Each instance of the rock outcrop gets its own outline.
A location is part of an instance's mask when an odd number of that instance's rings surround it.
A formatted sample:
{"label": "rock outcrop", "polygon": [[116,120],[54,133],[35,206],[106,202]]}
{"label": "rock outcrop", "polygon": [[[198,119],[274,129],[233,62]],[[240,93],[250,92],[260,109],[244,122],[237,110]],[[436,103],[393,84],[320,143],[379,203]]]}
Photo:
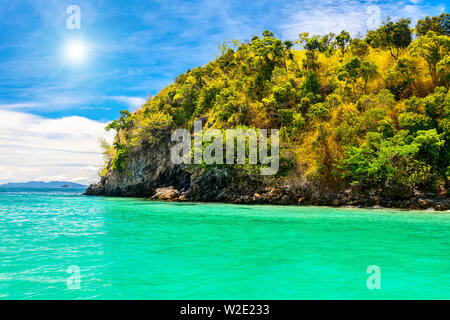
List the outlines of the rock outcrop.
{"label": "rock outcrop", "polygon": [[149,199],[162,200],[167,200],[172,201],[176,200],[180,201],[180,191],[179,191],[172,186],[169,187],[159,188],[156,189],[155,195],[154,195]]}
{"label": "rock outcrop", "polygon": [[170,142],[166,138],[163,142],[157,145],[148,145],[131,152],[126,162],[125,166],[122,171],[112,170],[109,165],[107,175],[101,179],[100,183],[89,186],[86,191],[85,195],[131,196],[136,197],[146,197],[153,196],[157,188],[167,187],[171,186],[177,190],[184,191],[188,189],[190,184],[190,174],[181,167],[183,166],[173,164],[170,158]]}
{"label": "rock outcrop", "polygon": [[403,187],[397,187],[385,190],[370,188],[364,185],[342,186],[330,186],[305,180],[289,178],[276,178],[246,173],[234,167],[226,166],[218,166],[207,168],[173,164],[170,158],[170,140],[156,146],[147,146],[131,153],[126,163],[126,167],[120,172],[109,169],[107,176],[102,178],[100,182],[88,187],[85,194],[90,195],[125,196],[143,197],[155,200],[215,202],[222,202],[244,204],[320,205],[335,206],[382,207],[392,207],[410,209],[422,209],[433,208],[437,210],[450,210],[450,201],[446,195],[440,195],[423,193]]}

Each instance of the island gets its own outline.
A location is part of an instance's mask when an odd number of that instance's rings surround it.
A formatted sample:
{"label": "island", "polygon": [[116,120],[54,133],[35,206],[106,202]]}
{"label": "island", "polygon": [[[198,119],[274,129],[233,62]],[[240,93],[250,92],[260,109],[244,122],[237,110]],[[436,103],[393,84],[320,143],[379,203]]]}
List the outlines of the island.
{"label": "island", "polygon": [[[106,160],[99,182],[88,187],[86,195],[133,196],[178,201],[211,201],[252,204],[256,203],[407,208],[449,210],[450,137],[450,42],[447,13],[436,17],[419,20],[413,30],[409,19],[387,20],[378,28],[354,39],[344,30],[338,34],[316,35],[301,32],[296,42],[279,40],[268,30],[246,42],[233,41],[220,44],[220,54],[208,64],[187,71],[133,113],[122,111],[119,119],[109,124],[107,129],[117,131],[113,144],[102,143]],[[178,164],[172,161],[173,133],[178,128],[192,133],[199,120],[204,130],[246,129],[277,131],[279,135],[279,167],[275,175],[261,175],[259,170],[264,164],[252,164],[247,161],[231,165],[221,161],[210,163],[204,161]],[[205,150],[213,141],[203,136],[202,146]]]}

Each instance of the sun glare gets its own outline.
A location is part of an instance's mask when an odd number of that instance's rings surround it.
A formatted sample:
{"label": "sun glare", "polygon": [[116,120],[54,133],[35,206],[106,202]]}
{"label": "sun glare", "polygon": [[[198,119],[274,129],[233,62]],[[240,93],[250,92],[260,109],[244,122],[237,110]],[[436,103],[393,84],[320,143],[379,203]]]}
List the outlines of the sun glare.
{"label": "sun glare", "polygon": [[66,44],[65,51],[65,55],[68,61],[72,62],[77,64],[82,63],[86,60],[88,48],[87,48],[86,44],[80,41],[74,41]]}

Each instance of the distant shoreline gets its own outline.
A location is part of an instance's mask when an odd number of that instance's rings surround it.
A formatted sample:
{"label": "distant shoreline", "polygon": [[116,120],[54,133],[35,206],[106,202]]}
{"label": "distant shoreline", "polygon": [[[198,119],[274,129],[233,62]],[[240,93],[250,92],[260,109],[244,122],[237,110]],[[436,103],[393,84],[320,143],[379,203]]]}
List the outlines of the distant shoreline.
{"label": "distant shoreline", "polygon": [[1,189],[24,188],[62,188],[60,189],[69,188],[85,188],[88,186],[72,182],[62,181],[52,181],[48,182],[38,181],[28,181],[30,182],[16,183],[11,183],[1,184],[0,187]]}

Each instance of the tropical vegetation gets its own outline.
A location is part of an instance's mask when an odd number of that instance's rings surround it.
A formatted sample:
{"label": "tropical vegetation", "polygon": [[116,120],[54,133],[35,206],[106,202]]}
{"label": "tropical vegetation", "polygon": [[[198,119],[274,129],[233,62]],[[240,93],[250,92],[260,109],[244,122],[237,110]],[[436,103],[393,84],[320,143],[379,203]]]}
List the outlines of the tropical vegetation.
{"label": "tropical vegetation", "polygon": [[119,119],[109,124],[107,129],[116,129],[117,133],[113,146],[104,145],[107,164],[101,174],[105,175],[112,170],[122,171],[130,152],[137,152],[147,144],[158,143],[165,133],[177,128],[192,128],[194,122],[201,117],[206,121],[206,128],[280,128],[281,169],[278,175],[319,180],[328,184],[361,183],[382,188],[387,185],[400,184],[416,188],[435,190],[448,190],[450,171],[450,92],[450,25],[449,14],[419,20],[413,29],[409,19],[387,20],[364,36],[352,37],[345,31],[319,36],[301,32],[296,42],[279,40],[268,30],[246,42],[232,41],[219,45],[220,54],[207,65],[189,70],[165,88],[135,112],[122,111]]}

